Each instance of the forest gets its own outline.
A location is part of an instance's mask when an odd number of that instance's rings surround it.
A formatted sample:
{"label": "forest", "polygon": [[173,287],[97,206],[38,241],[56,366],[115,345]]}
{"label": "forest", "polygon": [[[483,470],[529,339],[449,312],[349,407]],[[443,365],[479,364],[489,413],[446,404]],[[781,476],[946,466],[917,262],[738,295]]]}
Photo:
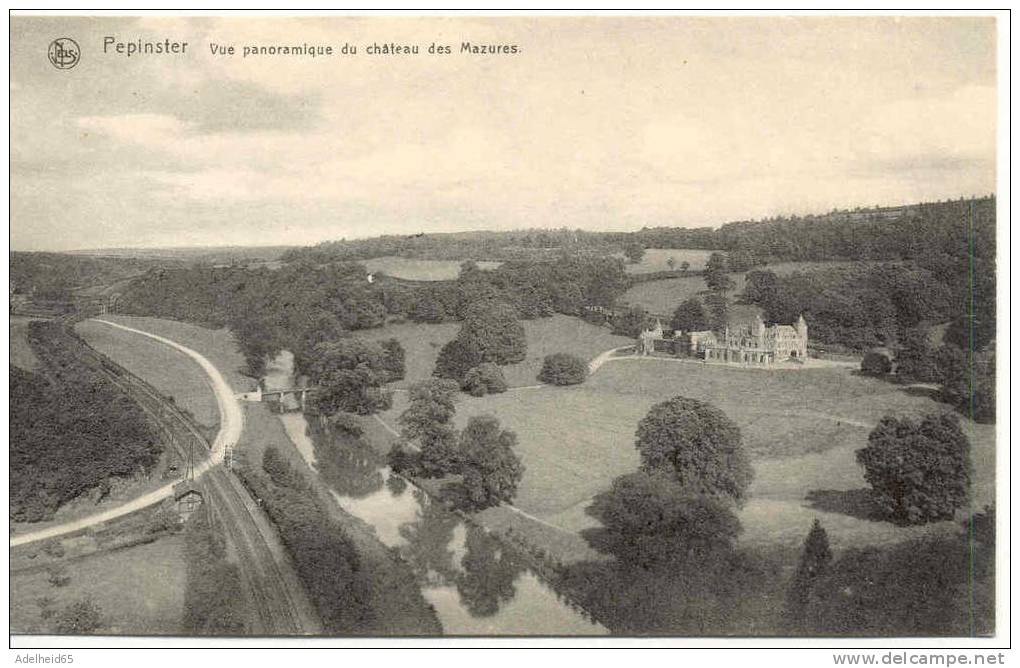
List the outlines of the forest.
{"label": "forest", "polygon": [[317,344],[338,338],[342,333],[383,326],[388,320],[408,319],[417,322],[463,321],[473,304],[485,301],[505,302],[526,320],[561,313],[577,316],[587,304],[611,305],[627,287],[623,261],[617,258],[565,257],[555,262],[514,260],[488,272],[466,262],[457,280],[429,283],[413,283],[381,277],[370,283],[364,266],[351,261],[317,265],[302,261],[288,264],[279,269],[197,266],[186,269],[158,269],[133,282],[118,304],[119,312],[183,320],[215,327],[230,326],[248,361],[249,372],[258,377],[264,360],[282,349],[291,349],[300,360]]}
{"label": "forest", "polygon": [[44,373],[32,373],[10,366],[10,470],[17,473],[11,477],[10,518],[14,521],[40,521],[50,518],[61,505],[95,488],[103,495],[108,492],[110,479],[149,473],[156,464],[163,450],[161,441],[139,406],[120,390],[100,371],[83,362],[76,353],[73,340],[60,330],[61,323],[38,321],[30,324],[29,341],[45,366]]}

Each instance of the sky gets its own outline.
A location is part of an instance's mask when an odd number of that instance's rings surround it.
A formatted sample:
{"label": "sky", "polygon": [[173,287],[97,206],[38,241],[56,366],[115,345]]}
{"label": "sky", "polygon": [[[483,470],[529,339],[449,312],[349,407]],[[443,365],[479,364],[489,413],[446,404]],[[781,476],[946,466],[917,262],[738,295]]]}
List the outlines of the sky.
{"label": "sky", "polygon": [[[385,234],[544,227],[623,230],[659,225],[693,227],[778,215],[994,193],[996,108],[995,25],[991,18],[801,17],[562,17],[99,18],[15,16],[11,21],[11,244],[15,251],[206,245],[296,245]],[[240,56],[244,46],[300,45],[358,46],[357,56]],[[188,41],[186,54],[127,56],[103,49],[106,36],[121,41]],[[47,59],[47,47],[55,37],[72,37],[81,47],[81,60],[73,69],[57,70]],[[366,54],[368,44],[419,44],[419,56]],[[517,45],[517,54],[460,54],[463,43]],[[235,45],[235,56],[212,56],[212,45]],[[453,46],[450,55],[428,54],[432,43]]]}

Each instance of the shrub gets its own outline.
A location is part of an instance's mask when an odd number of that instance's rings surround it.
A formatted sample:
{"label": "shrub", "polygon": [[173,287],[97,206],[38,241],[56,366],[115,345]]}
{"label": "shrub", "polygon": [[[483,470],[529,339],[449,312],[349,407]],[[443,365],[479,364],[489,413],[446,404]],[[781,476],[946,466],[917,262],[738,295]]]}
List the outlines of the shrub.
{"label": "shrub", "polygon": [[340,434],[348,436],[352,438],[359,438],[363,435],[364,431],[363,427],[357,416],[347,412],[339,411],[328,418],[327,423],[330,430],[335,434]]}
{"label": "shrub", "polygon": [[892,370],[892,365],[888,355],[884,353],[876,351],[868,351],[862,360],[861,365],[861,372],[864,374],[877,377],[887,375]]}
{"label": "shrub", "polygon": [[869,435],[868,445],[856,452],[857,461],[865,470],[865,478],[872,487],[872,496],[879,508],[891,518],[909,524],[917,524],[952,518],[954,511],[966,501],[970,477],[969,442],[954,414],[927,415],[919,422],[907,417],[885,416]]}
{"label": "shrub", "polygon": [[480,397],[489,394],[506,392],[508,386],[501,368],[490,362],[485,362],[471,369],[465,376],[461,388],[473,396]]}
{"label": "shrub", "polygon": [[678,396],[654,406],[638,425],[636,446],[640,453],[643,469],[647,471],[663,470],[669,473],[683,486],[711,495],[722,495],[742,504],[753,475],[749,459],[743,447],[740,431],[736,424],[719,409],[698,400]]}
{"label": "shrub", "polygon": [[56,619],[55,632],[61,635],[87,635],[96,633],[101,624],[101,611],[98,605],[90,598],[86,597],[72,604],[63,610]]}
{"label": "shrub", "polygon": [[555,353],[545,357],[542,368],[537,378],[542,382],[557,385],[571,385],[583,383],[587,379],[588,373],[588,364],[583,360],[575,355],[567,353]]}
{"label": "shrub", "polygon": [[47,580],[50,585],[57,588],[66,586],[70,583],[71,578],[67,571],[67,567],[62,564],[53,564],[47,568]]}

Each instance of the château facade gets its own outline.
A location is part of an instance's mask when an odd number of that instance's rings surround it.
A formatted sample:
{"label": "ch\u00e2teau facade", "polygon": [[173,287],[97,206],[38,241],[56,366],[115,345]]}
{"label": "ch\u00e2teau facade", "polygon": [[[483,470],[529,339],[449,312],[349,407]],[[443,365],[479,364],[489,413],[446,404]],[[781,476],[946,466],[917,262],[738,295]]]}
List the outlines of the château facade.
{"label": "ch\u00e2teau facade", "polygon": [[803,360],[807,358],[808,332],[807,324],[802,315],[793,325],[774,324],[766,327],[760,315],[747,325],[733,328],[727,327],[720,336],[710,330],[686,332],[675,331],[668,337],[658,320],[654,328],[646,329],[639,334],[635,350],[637,354],[648,355],[654,352],[662,352],[709,361],[752,366],[766,366],[790,360]]}

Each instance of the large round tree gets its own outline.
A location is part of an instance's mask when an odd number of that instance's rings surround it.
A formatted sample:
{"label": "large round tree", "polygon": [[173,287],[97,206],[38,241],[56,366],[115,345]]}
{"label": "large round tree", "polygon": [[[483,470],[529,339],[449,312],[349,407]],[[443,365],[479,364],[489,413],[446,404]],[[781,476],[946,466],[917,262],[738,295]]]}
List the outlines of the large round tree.
{"label": "large round tree", "polygon": [[918,421],[910,417],[885,416],[870,434],[867,446],[856,451],[857,462],[865,469],[864,477],[871,485],[873,499],[880,509],[893,519],[910,524],[917,524],[952,518],[956,510],[966,502],[971,473],[969,441],[956,416],[948,414],[928,415]]}
{"label": "large round tree", "polygon": [[729,497],[739,505],[744,502],[753,474],[749,459],[743,447],[740,431],[736,424],[719,409],[698,400],[678,396],[654,406],[638,425],[636,446],[640,453],[643,469],[647,471],[664,471],[675,477],[682,486],[706,494]]}

